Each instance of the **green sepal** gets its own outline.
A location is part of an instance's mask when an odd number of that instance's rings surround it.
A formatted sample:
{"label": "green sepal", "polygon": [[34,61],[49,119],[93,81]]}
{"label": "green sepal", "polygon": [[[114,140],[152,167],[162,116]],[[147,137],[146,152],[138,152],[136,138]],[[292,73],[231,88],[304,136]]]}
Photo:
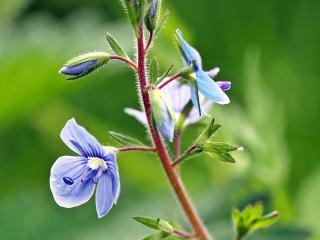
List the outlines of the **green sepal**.
{"label": "green sepal", "polygon": [[171,234],[172,233],[161,232],[159,233],[153,234],[145,238],[142,239],[145,240],[159,240],[168,239],[168,238]]}
{"label": "green sepal", "polygon": [[204,144],[208,139],[213,140],[213,136],[216,131],[222,126],[218,124],[215,124],[215,119],[213,118],[208,125],[203,131],[200,135],[196,140],[195,143],[196,145],[200,145]]}
{"label": "green sepal", "polygon": [[167,9],[165,13],[163,16],[159,22],[158,22],[157,26],[154,31],[154,36],[158,35],[158,33],[159,33],[161,29],[164,25],[170,14],[170,13]]}
{"label": "green sepal", "polygon": [[110,33],[106,32],[105,35],[108,42],[111,48],[114,52],[116,55],[121,56],[128,59],[129,58],[127,54],[123,48],[119,43]]}
{"label": "green sepal", "polygon": [[234,146],[224,143],[218,142],[214,142],[209,140],[204,143],[205,144],[199,145],[198,145],[203,151],[216,160],[232,163],[233,163],[237,162],[235,160],[229,152],[237,150],[239,147]]}
{"label": "green sepal", "polygon": [[157,79],[156,84],[156,85],[160,83],[168,76],[172,69],[174,65],[171,65],[164,74]]}
{"label": "green sepal", "polygon": [[181,76],[182,77],[186,79],[193,80],[195,80],[194,73],[193,75],[194,71],[194,63],[192,63],[192,64],[180,70]]}
{"label": "green sepal", "polygon": [[145,18],[145,25],[149,32],[153,32],[156,28],[157,27],[160,14],[161,10],[162,0],[157,0],[157,4],[154,15],[152,17],[152,6],[153,2],[152,0],[149,2],[151,2],[146,15]]}
{"label": "green sepal", "polygon": [[151,84],[155,84],[157,82],[158,74],[158,66],[157,59],[154,57],[151,62],[149,68],[149,74],[150,82]]}
{"label": "green sepal", "polygon": [[136,216],[138,217],[133,217],[133,219],[146,226],[153,229],[158,230],[165,233],[169,233],[169,234],[173,232],[174,228],[170,223],[166,221],[159,218],[146,217],[140,216]]}
{"label": "green sepal", "polygon": [[176,128],[179,133],[182,129],[184,125],[185,121],[189,115],[193,107],[193,104],[191,100],[189,100],[187,104],[184,107],[180,115],[178,121],[177,119],[177,123]]}
{"label": "green sepal", "polygon": [[67,66],[72,66],[76,65],[89,61],[94,60],[100,63],[100,64],[104,64],[108,62],[110,59],[110,54],[109,54],[105,52],[89,52],[91,53],[87,53],[79,55],[73,58],[72,58],[65,63],[64,66],[69,67]]}
{"label": "green sepal", "polygon": [[166,95],[159,89],[154,88],[150,88],[152,89],[149,89],[150,100],[151,102],[153,114],[157,125],[160,126],[162,125],[162,119],[161,104],[164,104],[169,114],[171,119],[175,122],[176,121],[175,116],[175,114],[172,106]]}
{"label": "green sepal", "polygon": [[151,104],[153,115],[154,118],[157,124],[157,125],[161,126],[162,125],[162,121],[161,104],[161,91],[157,89],[151,89],[150,88],[149,93]]}
{"label": "green sepal", "polygon": [[239,210],[235,208],[232,212],[232,216],[233,222],[237,232],[237,236],[239,240],[243,238],[249,234],[257,230],[269,227],[277,221],[279,217],[278,211],[274,211],[269,214],[265,215],[263,215],[263,205],[262,203],[258,203],[254,205],[249,205],[244,208],[243,211],[239,211]]}
{"label": "green sepal", "polygon": [[107,132],[109,133],[110,137],[122,146],[144,146],[144,144],[138,140],[134,138],[128,136],[121,133],[114,132],[112,131]]}

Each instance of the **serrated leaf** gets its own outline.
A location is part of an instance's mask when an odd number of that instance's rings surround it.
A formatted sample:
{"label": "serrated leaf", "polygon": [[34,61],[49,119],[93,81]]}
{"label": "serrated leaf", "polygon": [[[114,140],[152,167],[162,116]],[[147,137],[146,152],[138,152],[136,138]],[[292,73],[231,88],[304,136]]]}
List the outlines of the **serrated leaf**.
{"label": "serrated leaf", "polygon": [[170,14],[170,13],[167,9],[164,15],[159,22],[154,32],[155,37],[158,33],[159,33],[161,29],[164,25],[166,21]]}
{"label": "serrated leaf", "polygon": [[154,57],[151,62],[149,68],[149,72],[150,82],[151,84],[155,84],[157,82],[158,74],[158,64],[156,58]]}
{"label": "serrated leaf", "polygon": [[172,225],[168,222],[159,218],[153,218],[149,217],[137,216],[138,217],[133,217],[133,219],[146,226],[153,229],[158,230],[162,232],[168,233],[172,233],[174,229]]}
{"label": "serrated leaf", "polygon": [[138,140],[134,138],[128,136],[121,133],[113,132],[114,131],[110,131],[108,132],[111,137],[120,144],[124,146],[144,146],[144,144]]}
{"label": "serrated leaf", "polygon": [[125,51],[121,45],[119,43],[110,33],[106,32],[105,35],[108,42],[111,48],[114,52],[116,54],[119,56],[121,56],[125,58],[129,58]]}

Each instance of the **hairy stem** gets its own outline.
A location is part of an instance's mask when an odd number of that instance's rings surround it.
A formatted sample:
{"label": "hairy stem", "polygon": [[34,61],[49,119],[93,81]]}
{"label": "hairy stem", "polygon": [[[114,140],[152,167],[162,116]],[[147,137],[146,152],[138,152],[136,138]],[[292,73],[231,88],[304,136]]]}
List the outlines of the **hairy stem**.
{"label": "hairy stem", "polygon": [[116,55],[112,55],[110,58],[110,59],[117,60],[121,61],[129,65],[130,65],[136,72],[138,68],[136,64],[129,59]]}
{"label": "hairy stem", "polygon": [[145,89],[148,84],[148,81],[146,76],[145,59],[146,58],[145,54],[144,41],[143,25],[142,23],[139,25],[137,41],[138,49],[138,76],[140,88],[140,92],[144,109],[146,114],[150,135],[156,148],[163,167],[170,183],[184,211],[195,231],[198,238],[202,240],[208,240],[212,239],[208,233],[201,220],[195,210],[186,192],[183,184],[181,180],[174,170],[171,165],[171,161],[168,154],[164,143],[157,129],[153,123],[151,105],[149,95]]}
{"label": "hairy stem", "polygon": [[181,237],[189,239],[196,237],[196,234],[194,233],[189,233],[179,230],[174,230],[174,234],[175,234]]}
{"label": "hairy stem", "polygon": [[151,32],[150,32],[149,38],[147,44],[145,48],[145,52],[149,49],[153,40],[153,36],[155,36],[153,34],[155,33]]}
{"label": "hairy stem", "polygon": [[179,72],[177,73],[171,77],[166,80],[166,81],[161,84],[160,84],[158,88],[160,89],[162,88],[171,82],[175,80],[180,77],[181,77],[181,72]]}

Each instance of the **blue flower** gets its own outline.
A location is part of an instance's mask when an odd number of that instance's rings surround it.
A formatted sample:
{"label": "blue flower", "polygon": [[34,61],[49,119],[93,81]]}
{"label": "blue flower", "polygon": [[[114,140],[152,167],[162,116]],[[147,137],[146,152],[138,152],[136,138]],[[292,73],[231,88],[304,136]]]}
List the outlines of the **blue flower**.
{"label": "blue flower", "polygon": [[[164,93],[167,97],[172,106],[175,115],[175,119],[178,121],[180,116],[187,105],[191,99],[191,94],[189,86],[185,84],[183,84],[178,81],[173,81],[162,89]],[[146,118],[145,113],[131,108],[125,108],[124,111],[129,115],[133,117],[141,123],[147,126],[147,122]],[[193,106],[186,118],[184,123],[185,125],[194,123],[198,121],[201,117]],[[212,102],[206,100],[203,95],[200,95],[200,102],[204,111],[208,112],[212,105]],[[173,129],[170,123],[165,126],[170,126],[169,129]],[[171,130],[168,136],[172,136]]]}
{"label": "blue flower", "polygon": [[[180,30],[175,31],[177,34],[178,44],[184,59],[186,65],[189,66],[194,63],[194,69],[196,84],[199,92],[209,99],[219,104],[227,104],[231,102],[228,97],[215,81],[210,78],[209,74],[202,69],[202,63],[201,58],[198,52],[191,46],[186,42]],[[197,98],[198,94],[194,85],[190,83],[191,93],[191,98],[194,105],[198,110],[201,115],[201,110]]]}
{"label": "blue flower", "polygon": [[51,168],[50,183],[50,187],[54,198],[57,204],[66,208],[70,208],[78,206],[88,201],[92,196],[97,184],[96,195],[96,208],[99,219],[106,215],[117,201],[120,190],[120,182],[115,152],[105,148],[89,133],[82,127],[78,125],[74,119],[70,119],[66,124],[60,134],[61,138],[66,145],[80,156],[63,156],[57,159]]}

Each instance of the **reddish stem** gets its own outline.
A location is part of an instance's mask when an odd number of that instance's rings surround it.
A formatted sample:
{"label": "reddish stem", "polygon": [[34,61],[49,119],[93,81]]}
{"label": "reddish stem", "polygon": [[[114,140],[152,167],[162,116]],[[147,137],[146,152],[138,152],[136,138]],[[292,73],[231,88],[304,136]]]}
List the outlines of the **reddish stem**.
{"label": "reddish stem", "polygon": [[175,232],[173,233],[184,238],[187,238],[188,239],[196,237],[196,234],[194,233],[190,233],[184,232],[180,230],[176,230],[172,231]]}
{"label": "reddish stem", "polygon": [[177,156],[174,162],[172,162],[172,166],[173,168],[176,167],[177,167],[177,166],[181,161],[182,158],[191,153],[197,148],[195,147],[197,146],[193,145],[191,147],[187,149],[184,153],[177,158]]}
{"label": "reddish stem", "polygon": [[147,44],[145,48],[145,52],[147,52],[147,51],[151,45],[153,38],[154,34],[153,36],[153,32],[150,32],[149,38]]}
{"label": "reddish stem", "polygon": [[138,68],[136,64],[129,59],[116,55],[112,55],[110,58],[110,59],[117,60],[121,61],[128,64],[129,64],[136,72]]}
{"label": "reddish stem", "polygon": [[148,123],[149,131],[155,146],[164,169],[171,185],[184,211],[195,231],[200,240],[210,240],[211,238],[204,226],[201,220],[194,209],[190,200],[186,192],[183,184],[180,178],[176,174],[174,170],[171,165],[171,161],[168,155],[166,148],[158,130],[154,127],[152,117],[151,105],[149,96],[148,92],[144,90],[148,84],[147,77],[146,79],[145,58],[144,38],[143,27],[142,23],[139,25],[137,41],[138,49],[138,72],[137,72],[139,80],[140,94],[141,94],[143,106],[145,111]]}
{"label": "reddish stem", "polygon": [[181,72],[180,72],[176,73],[176,74],[172,76],[167,80],[161,84],[160,84],[158,88],[160,89],[162,88],[174,80],[175,80],[180,77],[181,77],[182,73],[181,75]]}
{"label": "reddish stem", "polygon": [[175,160],[179,159],[179,158],[181,154],[181,136],[179,132],[176,132],[175,137]]}
{"label": "reddish stem", "polygon": [[121,147],[123,148],[118,148],[119,152],[137,151],[143,151],[152,152],[156,152],[157,150],[155,148],[151,147]]}

